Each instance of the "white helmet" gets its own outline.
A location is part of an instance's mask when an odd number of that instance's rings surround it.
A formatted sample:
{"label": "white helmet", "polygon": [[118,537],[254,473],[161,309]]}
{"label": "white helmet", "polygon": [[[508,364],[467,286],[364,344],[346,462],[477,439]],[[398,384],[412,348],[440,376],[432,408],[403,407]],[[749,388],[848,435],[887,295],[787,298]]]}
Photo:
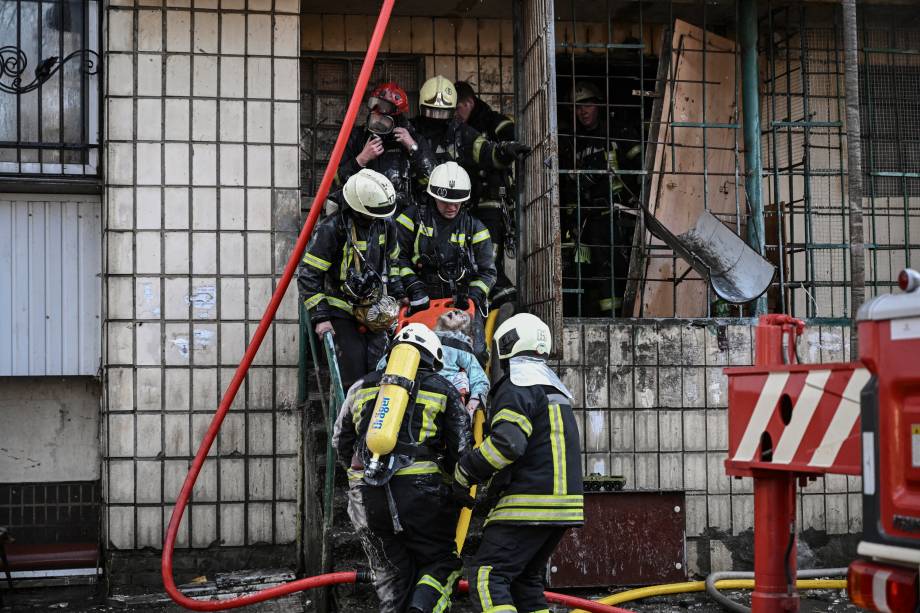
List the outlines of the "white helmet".
{"label": "white helmet", "polygon": [[436,166],[433,170],[429,178],[427,193],[437,200],[460,203],[467,201],[470,197],[471,187],[470,178],[466,170],[454,161],[449,161]]}
{"label": "white helmet", "polygon": [[343,195],[346,202],[352,210],[367,216],[377,218],[390,217],[396,209],[396,197],[395,190],[391,182],[383,175],[373,170],[364,168],[350,177],[343,188]]}
{"label": "white helmet", "polygon": [[394,344],[407,343],[414,345],[422,352],[422,362],[429,364],[436,371],[443,369],[443,349],[439,338],[429,327],[421,323],[413,322],[398,331],[394,339]]}
{"label": "white helmet", "polygon": [[498,347],[498,359],[506,359],[527,352],[540,356],[548,357],[552,349],[551,333],[549,327],[540,319],[534,315],[527,313],[520,313],[513,316],[501,324],[495,332],[494,337]]}

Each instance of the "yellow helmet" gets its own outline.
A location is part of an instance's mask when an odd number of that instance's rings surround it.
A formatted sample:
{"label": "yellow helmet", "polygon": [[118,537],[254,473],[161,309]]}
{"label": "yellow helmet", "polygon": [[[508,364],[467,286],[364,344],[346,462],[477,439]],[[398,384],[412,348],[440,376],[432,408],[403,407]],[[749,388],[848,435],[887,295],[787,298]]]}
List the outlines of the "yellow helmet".
{"label": "yellow helmet", "polygon": [[421,87],[419,103],[422,116],[438,119],[446,119],[452,117],[457,103],[457,93],[453,83],[445,77],[438,75],[427,80]]}
{"label": "yellow helmet", "polygon": [[575,104],[589,102],[600,102],[602,99],[601,95],[596,85],[590,82],[584,81],[580,81],[576,83],[573,91],[572,100]]}

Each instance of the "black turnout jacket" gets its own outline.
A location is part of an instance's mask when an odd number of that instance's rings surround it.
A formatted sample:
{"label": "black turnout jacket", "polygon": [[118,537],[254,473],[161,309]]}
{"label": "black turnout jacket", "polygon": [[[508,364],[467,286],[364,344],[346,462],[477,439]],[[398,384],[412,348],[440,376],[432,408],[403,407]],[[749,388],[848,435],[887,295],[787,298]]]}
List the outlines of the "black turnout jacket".
{"label": "black turnout jacket", "polygon": [[[344,204],[344,200],[339,196],[340,210],[317,224],[298,271],[298,284],[301,296],[314,324],[334,318],[347,318],[352,315],[352,305],[342,289],[343,283],[347,280],[349,271],[359,266],[363,273],[370,267],[386,281],[388,294],[398,299],[405,295],[398,271],[399,243],[395,224],[391,217],[360,221]],[[359,263],[358,251],[365,259]]]}
{"label": "black turnout jacket", "polygon": [[[436,163],[427,139],[420,137],[411,125],[404,124],[418,145],[418,150],[410,153],[390,135],[382,136],[384,153],[367,164],[366,168],[379,172],[388,178],[393,185],[397,195],[397,210],[401,211],[422,197],[427,186],[429,177]],[[362,169],[356,158],[373,134],[363,126],[353,128],[348,141],[336,177],[337,184],[342,187],[347,180]]]}
{"label": "black turnout jacket", "polygon": [[462,208],[454,220],[446,220],[440,215],[434,204],[427,204],[420,207],[411,207],[396,217],[400,242],[399,269],[403,285],[410,299],[422,291],[433,299],[451,297],[449,279],[457,279],[461,269],[466,271],[457,282],[460,293],[466,293],[482,306],[495,282],[497,275],[493,248],[490,233],[482,222],[470,214],[466,207]]}
{"label": "black turnout jacket", "polygon": [[517,386],[506,374],[493,388],[488,405],[488,435],[479,447],[468,452],[459,461],[454,477],[463,485],[491,481],[489,488],[490,498],[497,499],[486,520],[486,525],[495,522],[523,524],[579,525],[583,523],[583,485],[578,427],[568,398],[549,386]]}
{"label": "black turnout jacket", "polygon": [[[414,461],[396,471],[395,475],[451,474],[458,459],[471,445],[469,416],[456,389],[446,378],[431,370],[420,368],[416,375],[417,388],[412,406],[407,407],[398,435],[398,445],[394,453],[408,452]],[[336,446],[339,460],[348,470],[350,479],[360,479],[364,460],[361,456],[363,442],[380,388],[380,380],[384,373],[382,369],[367,375],[360,384],[351,390],[338,420]]]}

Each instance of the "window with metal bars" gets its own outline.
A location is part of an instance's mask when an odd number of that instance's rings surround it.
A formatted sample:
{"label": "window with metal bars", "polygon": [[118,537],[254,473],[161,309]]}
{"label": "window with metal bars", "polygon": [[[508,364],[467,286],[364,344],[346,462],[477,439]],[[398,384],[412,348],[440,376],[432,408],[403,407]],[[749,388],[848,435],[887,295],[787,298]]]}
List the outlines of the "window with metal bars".
{"label": "window with metal bars", "polygon": [[[561,279],[565,316],[713,317],[753,315],[754,303],[726,304],[680,251],[661,237],[651,221],[659,221],[677,235],[703,210],[747,242],[759,225],[765,237],[765,257],[775,271],[766,293],[766,310],[808,318],[849,318],[855,314],[850,306],[849,233],[843,43],[840,13],[838,6],[781,0],[761,2],[756,16],[758,73],[745,75],[742,64],[741,2],[709,3],[699,0],[608,0],[592,4],[561,0],[555,1],[556,75],[559,131]],[[868,295],[890,292],[902,267],[920,265],[920,248],[914,230],[920,227],[920,101],[920,31],[907,9],[884,5],[860,7],[860,75],[864,194]],[[763,219],[753,216],[749,201],[741,88],[753,79],[758,84]],[[597,127],[591,129],[578,119],[583,106],[596,106]],[[629,159],[635,143],[641,147],[638,159]]]}
{"label": "window with metal bars", "polygon": [[0,484],[0,526],[6,527],[19,544],[69,543],[76,542],[98,542],[100,538],[100,511],[101,487],[98,481],[72,482]]}
{"label": "window with metal bars", "polygon": [[866,194],[876,196],[920,196],[920,75],[920,52],[903,49],[891,49],[886,53],[875,54],[881,62],[865,62],[860,73],[860,113],[864,162],[863,174]]}
{"label": "window with metal bars", "polygon": [[0,179],[94,179],[99,175],[100,143],[100,2],[96,0],[3,0],[0,4],[0,106]]}
{"label": "window with metal bars", "polygon": [[678,243],[705,218],[743,245],[747,221],[742,177],[744,172],[740,85],[737,4],[656,0],[611,0],[590,4],[561,0],[556,2],[556,88],[558,93],[561,274],[564,316],[584,317],[677,317],[734,316],[751,313],[751,306],[733,306],[720,298],[701,271],[705,266],[696,258],[691,262]]}
{"label": "window with metal bars", "polygon": [[899,272],[905,266],[920,267],[920,138],[920,29],[910,17],[880,9],[864,9],[864,26],[860,34],[860,110],[862,143],[864,210],[870,214],[864,221],[868,246],[866,277],[870,286],[867,295],[889,292],[895,286]]}

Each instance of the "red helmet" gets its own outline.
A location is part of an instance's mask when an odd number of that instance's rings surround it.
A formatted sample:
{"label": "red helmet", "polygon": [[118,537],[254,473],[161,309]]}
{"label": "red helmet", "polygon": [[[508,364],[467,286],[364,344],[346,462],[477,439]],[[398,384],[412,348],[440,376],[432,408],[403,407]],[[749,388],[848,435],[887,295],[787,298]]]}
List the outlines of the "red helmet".
{"label": "red helmet", "polygon": [[409,112],[408,98],[405,91],[395,83],[391,82],[387,82],[376,87],[371,93],[368,99],[368,108],[389,115],[397,115]]}

